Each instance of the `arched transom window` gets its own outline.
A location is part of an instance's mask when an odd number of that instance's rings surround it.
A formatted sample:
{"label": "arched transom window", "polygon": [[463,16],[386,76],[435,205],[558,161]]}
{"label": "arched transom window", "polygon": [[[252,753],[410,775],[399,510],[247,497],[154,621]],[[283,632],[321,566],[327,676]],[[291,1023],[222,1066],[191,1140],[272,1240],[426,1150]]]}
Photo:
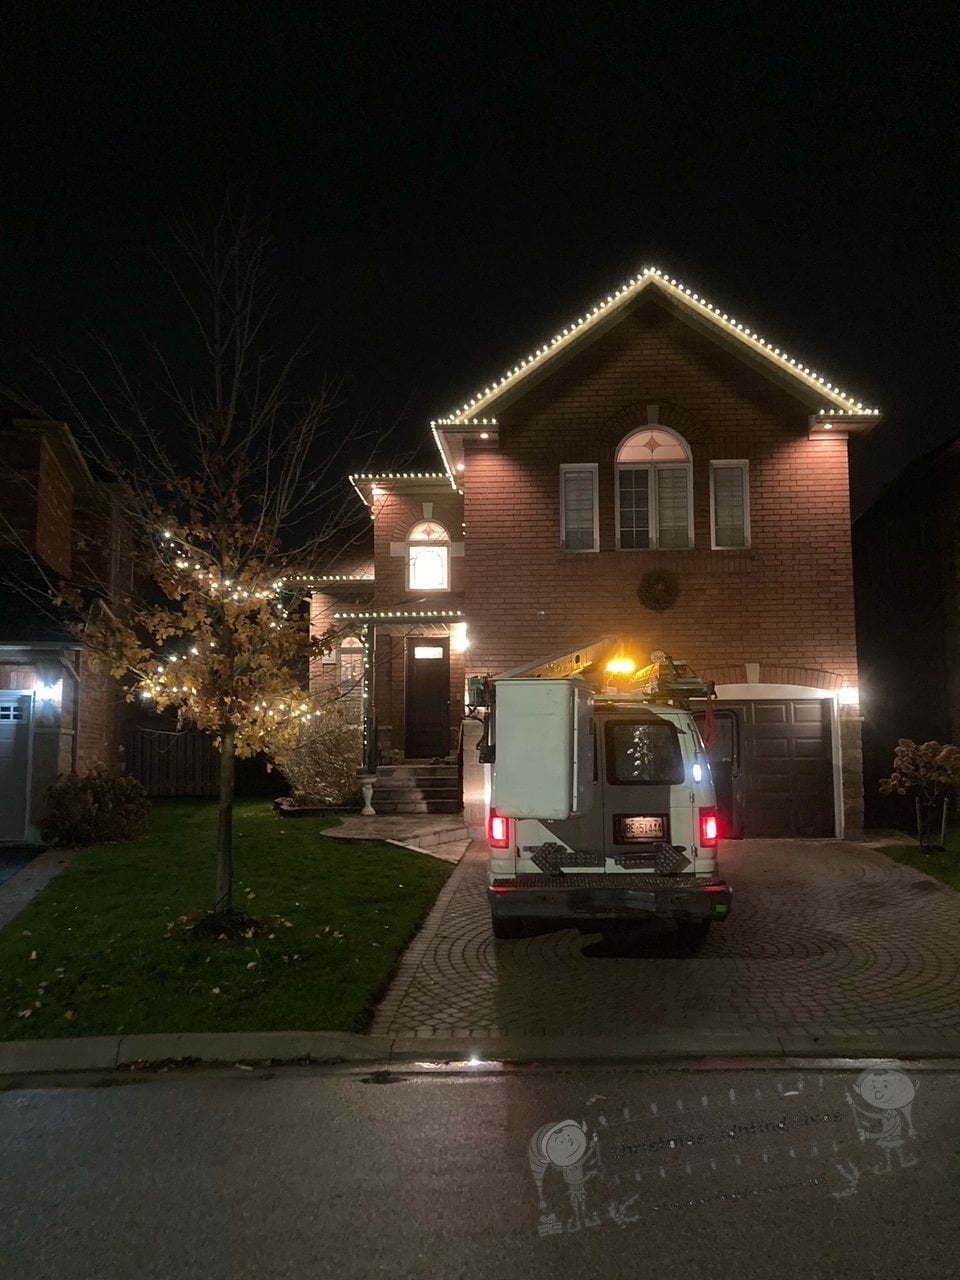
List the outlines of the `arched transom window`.
{"label": "arched transom window", "polygon": [[617,546],[622,549],[686,549],[693,546],[692,459],[689,447],[679,435],[659,425],[649,425],[628,435],[619,445],[616,456],[617,516]]}
{"label": "arched transom window", "polygon": [[436,521],[426,520],[415,525],[407,535],[408,590],[449,590],[449,568],[450,540],[446,529]]}

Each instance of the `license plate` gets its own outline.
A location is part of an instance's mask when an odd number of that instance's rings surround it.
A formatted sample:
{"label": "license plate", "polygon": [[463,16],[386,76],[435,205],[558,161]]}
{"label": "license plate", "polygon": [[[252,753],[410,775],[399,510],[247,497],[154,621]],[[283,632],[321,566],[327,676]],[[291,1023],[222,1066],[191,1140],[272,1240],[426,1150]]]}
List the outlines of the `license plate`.
{"label": "license plate", "polygon": [[627,816],[620,818],[621,834],[621,841],[626,842],[638,842],[665,838],[664,821],[662,816]]}

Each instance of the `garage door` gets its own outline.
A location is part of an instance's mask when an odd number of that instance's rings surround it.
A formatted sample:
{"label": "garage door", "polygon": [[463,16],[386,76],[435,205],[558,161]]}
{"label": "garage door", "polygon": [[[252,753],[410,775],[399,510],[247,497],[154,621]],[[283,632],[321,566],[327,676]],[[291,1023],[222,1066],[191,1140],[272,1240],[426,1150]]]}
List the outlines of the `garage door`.
{"label": "garage door", "polygon": [[27,800],[31,696],[0,691],[0,841],[20,841],[24,840],[27,812]]}
{"label": "garage door", "polygon": [[835,829],[829,699],[748,701],[736,704],[741,720],[744,797],[743,835],[748,838],[766,836],[833,837]]}

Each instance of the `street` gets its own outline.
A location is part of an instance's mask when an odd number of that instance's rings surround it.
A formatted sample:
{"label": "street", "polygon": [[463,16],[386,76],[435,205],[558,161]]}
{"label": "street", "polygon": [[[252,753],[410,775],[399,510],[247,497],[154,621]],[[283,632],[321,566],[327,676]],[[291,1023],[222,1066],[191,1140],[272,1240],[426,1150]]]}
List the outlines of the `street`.
{"label": "street", "polygon": [[891,1068],[693,1069],[575,1067],[544,1070],[465,1064],[459,1069],[411,1066],[378,1071],[338,1068],[236,1069],[93,1077],[86,1085],[12,1082],[0,1098],[0,1248],[5,1276],[64,1280],[204,1276],[214,1280],[371,1276],[515,1277],[566,1272],[580,1276],[753,1277],[928,1277],[951,1274],[960,1244],[956,1200],[960,1176],[960,1089],[956,1072],[922,1064],[892,1064]]}

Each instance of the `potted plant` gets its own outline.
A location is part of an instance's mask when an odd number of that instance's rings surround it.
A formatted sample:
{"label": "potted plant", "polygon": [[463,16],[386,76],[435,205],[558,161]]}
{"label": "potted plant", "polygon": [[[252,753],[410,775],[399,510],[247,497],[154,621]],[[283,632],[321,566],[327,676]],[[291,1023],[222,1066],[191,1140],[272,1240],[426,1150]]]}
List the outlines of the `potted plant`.
{"label": "potted plant", "polygon": [[920,744],[908,739],[900,739],[895,752],[891,777],[880,781],[880,793],[904,795],[914,791],[918,839],[921,847],[928,850],[944,848],[949,797],[949,791],[960,783],[960,747],[933,741]]}

